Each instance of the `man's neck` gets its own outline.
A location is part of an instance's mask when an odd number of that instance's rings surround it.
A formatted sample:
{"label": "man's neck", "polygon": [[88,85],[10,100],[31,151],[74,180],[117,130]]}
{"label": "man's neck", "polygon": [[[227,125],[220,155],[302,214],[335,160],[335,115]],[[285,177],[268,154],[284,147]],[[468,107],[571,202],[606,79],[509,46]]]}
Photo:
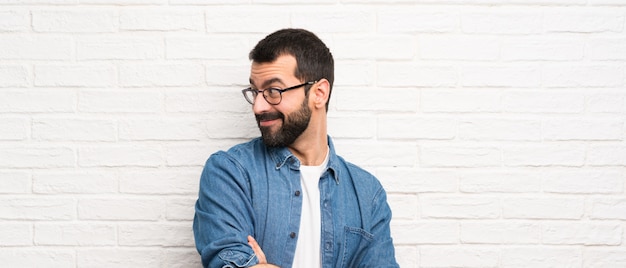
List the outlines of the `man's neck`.
{"label": "man's neck", "polygon": [[302,165],[310,166],[314,166],[321,165],[323,162],[329,149],[327,136],[321,133],[312,137],[305,137],[301,136],[291,145],[288,148],[300,161]]}

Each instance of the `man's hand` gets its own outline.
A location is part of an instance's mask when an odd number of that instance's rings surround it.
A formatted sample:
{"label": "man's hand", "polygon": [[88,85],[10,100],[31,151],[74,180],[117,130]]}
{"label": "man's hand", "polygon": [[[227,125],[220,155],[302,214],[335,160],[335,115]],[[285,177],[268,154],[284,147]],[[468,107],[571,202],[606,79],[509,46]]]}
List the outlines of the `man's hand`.
{"label": "man's hand", "polygon": [[267,263],[266,256],[257,242],[252,236],[248,236],[248,243],[252,248],[260,263],[251,267],[256,267],[260,268],[265,267],[279,267],[274,265]]}

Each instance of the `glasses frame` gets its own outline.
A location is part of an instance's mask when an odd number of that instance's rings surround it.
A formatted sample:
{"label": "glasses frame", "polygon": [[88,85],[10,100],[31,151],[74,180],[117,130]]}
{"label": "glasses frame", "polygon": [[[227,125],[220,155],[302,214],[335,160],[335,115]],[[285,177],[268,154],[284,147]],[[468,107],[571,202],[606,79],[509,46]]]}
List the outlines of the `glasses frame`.
{"label": "glasses frame", "polygon": [[[317,83],[317,81],[311,81],[283,89],[272,87],[262,90],[258,90],[254,89],[251,87],[246,88],[242,90],[242,94],[244,95],[244,99],[248,102],[253,105],[259,93],[261,93],[263,97],[266,101],[267,102],[272,105],[277,105],[281,103],[282,101],[282,93],[305,86],[310,85]],[[271,91],[275,91],[279,92],[279,98],[278,102],[274,103],[270,102],[268,99],[268,95],[270,95]],[[254,95],[252,100],[250,100],[246,94],[248,92],[252,92]],[[269,92],[267,93],[264,92]]]}

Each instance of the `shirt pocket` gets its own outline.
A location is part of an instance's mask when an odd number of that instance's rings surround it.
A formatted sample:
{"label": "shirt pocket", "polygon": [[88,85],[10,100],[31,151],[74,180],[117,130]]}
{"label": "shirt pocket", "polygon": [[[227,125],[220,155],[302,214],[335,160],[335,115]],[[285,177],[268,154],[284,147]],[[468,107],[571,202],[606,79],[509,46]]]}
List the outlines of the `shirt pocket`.
{"label": "shirt pocket", "polygon": [[344,233],[342,265],[341,267],[358,267],[362,260],[365,256],[366,250],[371,243],[374,237],[372,234],[361,228],[345,226],[344,229]]}

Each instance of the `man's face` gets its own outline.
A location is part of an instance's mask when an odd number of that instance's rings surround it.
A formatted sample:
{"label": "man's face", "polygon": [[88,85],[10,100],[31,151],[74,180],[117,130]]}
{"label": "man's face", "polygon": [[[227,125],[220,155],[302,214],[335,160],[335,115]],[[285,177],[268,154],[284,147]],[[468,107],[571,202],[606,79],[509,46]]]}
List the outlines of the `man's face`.
{"label": "man's face", "polygon": [[[276,105],[269,104],[263,97],[260,92],[253,103],[253,109],[264,143],[270,147],[279,147],[291,145],[308,127],[311,116],[311,110],[308,105],[308,98],[305,94],[304,87],[287,91],[282,94],[282,99],[280,103]],[[296,67],[296,61],[294,57],[289,55],[284,55],[277,58],[274,62],[268,63],[252,63],[250,79],[251,87],[258,90],[264,90],[271,87],[282,89],[303,83],[293,75]]]}

